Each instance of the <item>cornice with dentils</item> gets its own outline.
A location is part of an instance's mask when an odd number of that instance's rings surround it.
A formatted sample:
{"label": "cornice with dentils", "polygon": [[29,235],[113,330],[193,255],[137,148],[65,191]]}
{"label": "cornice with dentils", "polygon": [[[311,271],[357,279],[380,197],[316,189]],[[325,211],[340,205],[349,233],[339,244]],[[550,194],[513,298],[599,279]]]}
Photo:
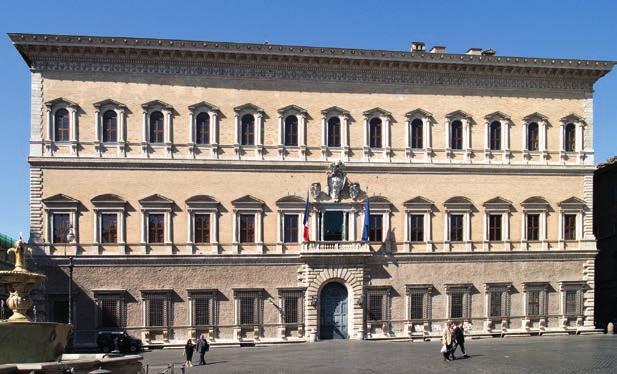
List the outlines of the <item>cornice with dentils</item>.
{"label": "cornice with dentils", "polygon": [[95,58],[109,57],[125,58],[131,56],[151,57],[156,55],[169,58],[191,59],[206,56],[210,58],[235,60],[242,59],[264,61],[284,61],[308,63],[333,63],[344,65],[405,67],[409,65],[418,68],[442,68],[471,71],[486,68],[493,72],[521,72],[555,74],[565,73],[588,76],[598,79],[610,71],[616,62],[610,61],[502,56],[492,56],[442,53],[429,53],[398,51],[268,44],[242,43],[123,37],[9,33],[10,38],[30,67],[36,58],[44,55],[67,56],[89,56]]}

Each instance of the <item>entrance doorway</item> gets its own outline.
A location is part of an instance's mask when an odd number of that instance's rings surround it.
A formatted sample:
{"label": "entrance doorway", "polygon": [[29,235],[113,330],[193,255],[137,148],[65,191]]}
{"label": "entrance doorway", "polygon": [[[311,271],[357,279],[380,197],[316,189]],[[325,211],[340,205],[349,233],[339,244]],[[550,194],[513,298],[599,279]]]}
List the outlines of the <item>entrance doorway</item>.
{"label": "entrance doorway", "polygon": [[320,299],[320,339],[324,340],[329,339],[347,339],[347,325],[348,321],[347,310],[347,301],[348,293],[345,286],[337,282],[333,282],[328,284],[322,289]]}

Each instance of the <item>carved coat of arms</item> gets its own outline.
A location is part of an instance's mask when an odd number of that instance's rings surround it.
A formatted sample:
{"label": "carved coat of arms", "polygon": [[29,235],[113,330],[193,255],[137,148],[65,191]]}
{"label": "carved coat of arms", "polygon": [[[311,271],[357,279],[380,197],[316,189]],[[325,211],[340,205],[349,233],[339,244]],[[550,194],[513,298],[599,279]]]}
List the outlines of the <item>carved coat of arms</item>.
{"label": "carved coat of arms", "polygon": [[344,164],[340,161],[330,164],[328,172],[328,193],[331,199],[337,202],[340,202],[341,193],[345,187],[347,183],[347,177],[344,168]]}

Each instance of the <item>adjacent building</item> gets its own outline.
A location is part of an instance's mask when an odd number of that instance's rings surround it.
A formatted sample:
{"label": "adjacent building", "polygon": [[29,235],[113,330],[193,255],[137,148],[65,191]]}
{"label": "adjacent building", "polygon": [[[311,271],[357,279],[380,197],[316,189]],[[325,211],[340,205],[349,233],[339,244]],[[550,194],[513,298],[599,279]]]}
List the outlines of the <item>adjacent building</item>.
{"label": "adjacent building", "polygon": [[[31,240],[35,264],[49,275],[38,304],[39,319],[68,320],[70,303],[78,346],[93,344],[97,331],[122,328],[152,344],[179,344],[204,332],[214,342],[310,341],[337,338],[364,339],[404,337],[423,339],[440,334],[444,320],[461,321],[471,335],[533,334],[594,331],[594,279],[597,248],[593,230],[593,84],[614,66],[606,61],[498,56],[494,51],[471,48],[466,54],[450,54],[441,46],[426,51],[423,43],[413,43],[410,52],[282,45],[110,37],[9,34],[31,71],[30,202]],[[69,303],[69,276],[73,282]]]}

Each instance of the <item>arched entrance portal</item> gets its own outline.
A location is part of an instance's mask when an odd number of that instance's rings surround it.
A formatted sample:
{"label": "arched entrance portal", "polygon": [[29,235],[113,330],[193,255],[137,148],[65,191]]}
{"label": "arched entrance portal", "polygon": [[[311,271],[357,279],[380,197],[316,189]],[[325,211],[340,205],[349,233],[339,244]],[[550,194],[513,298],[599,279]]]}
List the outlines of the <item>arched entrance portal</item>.
{"label": "arched entrance portal", "polygon": [[336,282],[331,282],[323,287],[320,297],[320,339],[347,339],[348,336],[347,329],[348,320],[347,309],[348,300],[347,302],[348,293],[345,286]]}

